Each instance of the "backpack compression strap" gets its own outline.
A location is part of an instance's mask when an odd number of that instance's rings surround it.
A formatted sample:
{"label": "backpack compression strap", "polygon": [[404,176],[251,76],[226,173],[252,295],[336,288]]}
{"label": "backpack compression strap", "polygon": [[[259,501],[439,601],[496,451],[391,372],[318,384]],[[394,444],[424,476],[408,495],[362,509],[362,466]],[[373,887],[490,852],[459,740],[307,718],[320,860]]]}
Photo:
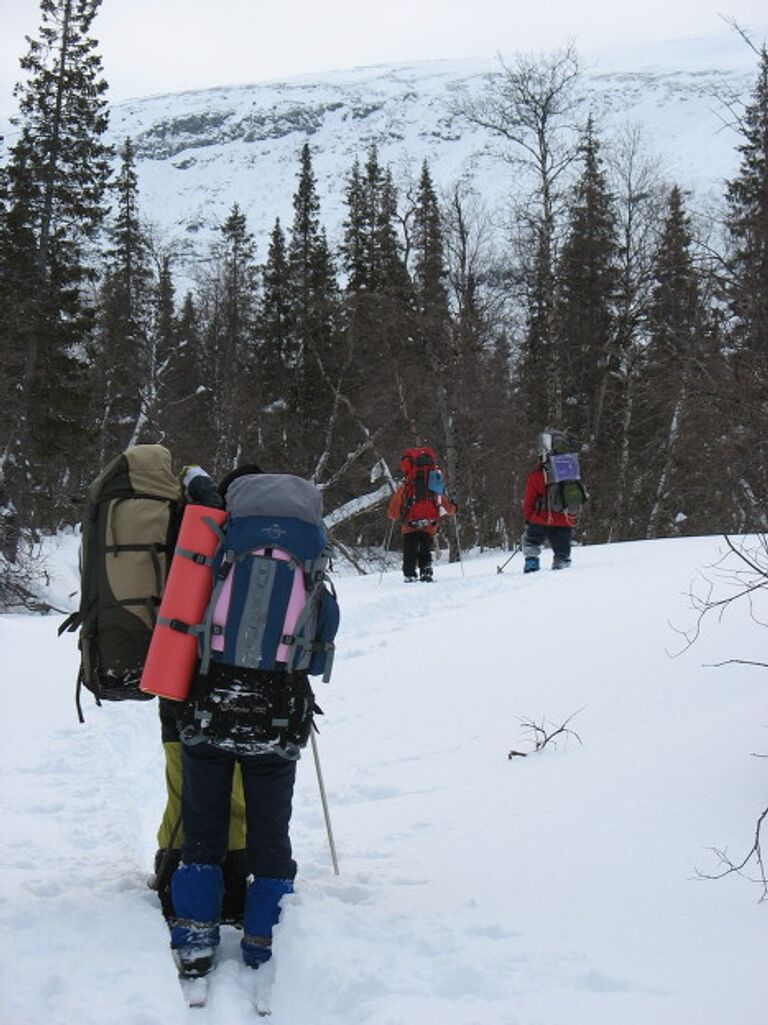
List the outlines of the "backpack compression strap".
{"label": "backpack compression strap", "polygon": [[218,571],[206,612],[203,621],[200,625],[199,636],[201,648],[201,657],[199,669],[199,674],[203,676],[208,674],[211,656],[211,643],[214,630],[213,617],[221,592],[232,569],[235,561],[235,553],[232,549],[225,551],[221,565]]}
{"label": "backpack compression strap", "polygon": [[[112,545],[104,546],[103,552],[117,556],[121,552],[128,552],[147,551],[151,554],[156,580],[156,589],[159,594],[162,589],[161,570],[157,554],[168,552],[168,545],[155,543],[148,544]],[[70,614],[58,629],[57,633],[59,637],[65,632],[73,632],[85,623],[94,618],[95,613],[85,613],[80,609]],[[102,604],[102,608],[142,605],[149,607],[152,619],[155,605],[159,604],[159,598],[143,599],[116,599],[111,602]]]}

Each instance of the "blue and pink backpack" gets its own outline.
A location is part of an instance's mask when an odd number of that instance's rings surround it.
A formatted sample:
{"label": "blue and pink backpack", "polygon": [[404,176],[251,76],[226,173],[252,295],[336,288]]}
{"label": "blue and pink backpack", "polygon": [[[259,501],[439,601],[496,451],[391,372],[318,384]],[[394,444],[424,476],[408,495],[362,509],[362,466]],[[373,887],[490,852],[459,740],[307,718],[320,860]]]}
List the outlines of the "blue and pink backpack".
{"label": "blue and pink backpack", "polygon": [[242,667],[265,669],[305,670],[311,675],[322,675],[325,682],[330,679],[339,614],[335,593],[328,580],[329,550],[322,514],[322,497],[318,489],[307,480],[288,474],[262,474],[240,477],[230,485],[225,503],[229,514],[213,564],[214,587],[201,632],[201,672],[204,676],[211,661]]}
{"label": "blue and pink backpack", "polygon": [[[306,742],[314,702],[304,674],[330,679],[340,615],[335,592],[327,576],[330,552],[322,514],[322,493],[307,480],[288,474],[255,474],[236,478],[227,489],[226,504],[229,515],[212,561],[213,589],[203,620],[197,628],[201,666],[192,693],[194,711],[183,734],[186,741],[204,740],[244,753]],[[227,735],[236,729],[245,745]],[[268,671],[255,675],[251,670]]]}

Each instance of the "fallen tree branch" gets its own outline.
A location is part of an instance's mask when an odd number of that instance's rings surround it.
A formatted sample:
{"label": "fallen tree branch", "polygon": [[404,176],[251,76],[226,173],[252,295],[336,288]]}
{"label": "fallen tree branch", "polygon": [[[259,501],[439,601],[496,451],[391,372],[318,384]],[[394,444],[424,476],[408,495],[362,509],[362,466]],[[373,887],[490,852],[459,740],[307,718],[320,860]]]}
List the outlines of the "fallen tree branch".
{"label": "fallen tree branch", "polygon": [[766,668],[768,668],[768,663],[758,661],[734,658],[732,658],[721,662],[715,663],[705,663],[704,668],[717,668],[733,664],[748,665]]}
{"label": "fallen tree branch", "polygon": [[768,900],[768,877],[761,845],[761,833],[763,825],[768,815],[768,806],[758,817],[755,828],[755,838],[752,846],[740,862],[733,862],[724,849],[710,848],[711,851],[717,855],[723,867],[721,871],[713,873],[707,873],[697,870],[696,874],[698,878],[711,880],[720,879],[732,874],[743,875],[746,867],[752,860],[756,863],[759,874],[758,878],[753,878],[749,880],[760,885],[761,889],[760,902]]}
{"label": "fallen tree branch", "polygon": [[533,744],[533,752],[523,752],[512,749],[508,754],[508,759],[515,757],[526,757],[528,753],[535,753],[542,750],[549,744],[556,748],[556,737],[573,736],[583,747],[583,742],[578,734],[567,725],[584,709],[582,708],[572,714],[558,726],[553,723],[548,724],[546,718],[538,722],[532,719],[518,719],[523,729],[529,734]]}

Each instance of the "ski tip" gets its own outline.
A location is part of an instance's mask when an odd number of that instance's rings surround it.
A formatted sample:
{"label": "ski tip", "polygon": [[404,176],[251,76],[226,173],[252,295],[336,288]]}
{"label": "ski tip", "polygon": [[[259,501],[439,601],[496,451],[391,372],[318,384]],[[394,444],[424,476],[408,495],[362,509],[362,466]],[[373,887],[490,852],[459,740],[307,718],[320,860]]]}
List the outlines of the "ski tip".
{"label": "ski tip", "polygon": [[208,991],[208,986],[207,979],[202,977],[192,977],[190,978],[180,977],[180,984],[184,998],[190,1008],[200,1008],[206,1006]]}

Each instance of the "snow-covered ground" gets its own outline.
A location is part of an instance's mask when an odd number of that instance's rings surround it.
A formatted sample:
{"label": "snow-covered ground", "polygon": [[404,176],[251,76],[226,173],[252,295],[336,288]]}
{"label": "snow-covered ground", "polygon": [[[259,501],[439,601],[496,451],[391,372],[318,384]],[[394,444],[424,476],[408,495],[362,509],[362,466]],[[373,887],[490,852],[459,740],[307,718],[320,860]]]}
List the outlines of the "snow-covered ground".
{"label": "snow-covered ground", "polygon": [[[522,577],[519,555],[498,575],[498,553],[469,558],[462,568],[438,563],[436,585],[403,586],[398,572],[337,580],[344,617],[333,684],[317,688],[324,712],[319,744],[342,870],[332,873],[311,755],[301,761],[292,835],[301,873],[276,935],[271,1006],[274,1025],[416,1025],[761,1025],[766,1019],[765,906],[757,886],[738,876],[703,882],[696,874],[717,869],[713,846],[739,857],[751,847],[756,817],[766,803],[765,763],[752,755],[767,751],[764,670],[738,665],[707,669],[707,663],[764,657],[766,608],[729,607],[686,652],[679,631],[695,624],[688,591],[713,580],[721,597],[730,586],[713,566],[726,546],[718,537],[577,548],[571,571]],[[182,1001],[156,896],[146,886],[164,794],[159,729],[153,704],[85,706],[86,724],[78,725],[73,702],[74,640],[55,637],[61,617],[0,616],[3,716],[0,851],[0,1021],[5,1025],[183,1025],[239,1025],[256,1020],[246,987],[255,977],[236,963],[237,933],[227,929],[207,1008],[190,1010]],[[574,735],[529,757],[508,759],[509,749],[532,749],[520,719],[561,725],[571,715]],[[73,589],[74,539],[68,538],[55,557],[54,590],[60,597]]]}

